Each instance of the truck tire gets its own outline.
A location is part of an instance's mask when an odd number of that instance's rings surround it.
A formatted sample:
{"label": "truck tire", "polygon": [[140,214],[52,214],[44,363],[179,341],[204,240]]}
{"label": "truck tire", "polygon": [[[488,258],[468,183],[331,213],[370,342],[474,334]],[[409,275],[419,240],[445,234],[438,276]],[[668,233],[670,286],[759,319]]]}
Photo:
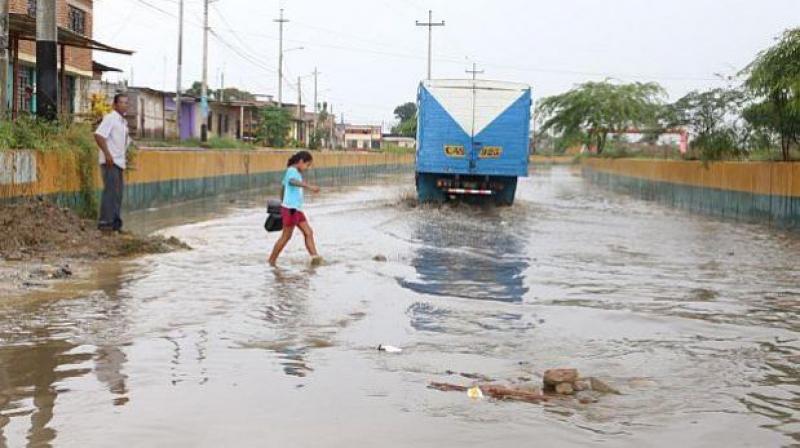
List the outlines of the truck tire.
{"label": "truck tire", "polygon": [[500,206],[512,206],[514,203],[517,186],[518,178],[514,177],[507,177],[501,179],[505,187],[494,196],[495,201],[495,205]]}
{"label": "truck tire", "polygon": [[423,173],[417,173],[416,184],[418,199],[419,203],[444,203],[446,200],[446,195],[436,185],[436,180],[434,175]]}

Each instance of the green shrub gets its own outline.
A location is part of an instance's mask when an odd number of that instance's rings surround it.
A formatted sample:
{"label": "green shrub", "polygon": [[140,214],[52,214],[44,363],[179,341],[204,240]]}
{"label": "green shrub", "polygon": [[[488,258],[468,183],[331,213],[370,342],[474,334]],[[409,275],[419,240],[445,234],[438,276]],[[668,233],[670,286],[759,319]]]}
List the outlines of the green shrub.
{"label": "green shrub", "polygon": [[81,208],[77,211],[85,218],[96,218],[98,205],[96,197],[94,180],[98,163],[96,146],[94,140],[92,127],[86,124],[65,124],[40,120],[33,117],[23,116],[14,121],[0,121],[0,151],[7,150],[32,150],[42,152],[53,152],[57,151],[76,154],[78,174],[80,181]]}

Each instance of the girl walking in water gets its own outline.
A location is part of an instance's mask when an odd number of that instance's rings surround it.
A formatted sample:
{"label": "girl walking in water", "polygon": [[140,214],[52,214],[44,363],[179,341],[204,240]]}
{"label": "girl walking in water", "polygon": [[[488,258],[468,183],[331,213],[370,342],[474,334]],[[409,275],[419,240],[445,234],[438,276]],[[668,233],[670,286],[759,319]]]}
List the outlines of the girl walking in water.
{"label": "girl walking in water", "polygon": [[317,252],[313,232],[302,210],[304,205],[304,190],[307,189],[315,193],[320,191],[319,187],[311,185],[303,180],[302,174],[312,166],[313,158],[308,151],[300,151],[292,156],[288,162],[288,167],[282,182],[281,194],[282,202],[281,215],[283,226],[282,234],[276,243],[268,261],[271,266],[275,266],[278,258],[292,237],[296,226],[303,233],[306,247],[312,258],[312,264],[320,264],[322,259]]}

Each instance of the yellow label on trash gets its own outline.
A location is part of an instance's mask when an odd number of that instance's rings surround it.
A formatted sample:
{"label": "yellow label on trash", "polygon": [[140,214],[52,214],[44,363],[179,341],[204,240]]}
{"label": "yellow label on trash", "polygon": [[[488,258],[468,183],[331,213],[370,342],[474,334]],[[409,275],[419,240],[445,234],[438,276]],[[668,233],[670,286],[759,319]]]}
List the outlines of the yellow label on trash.
{"label": "yellow label on trash", "polygon": [[444,150],[445,154],[449,157],[464,157],[465,153],[464,146],[458,145],[445,145]]}
{"label": "yellow label on trash", "polygon": [[503,152],[503,148],[498,146],[486,146],[481,149],[480,158],[500,158]]}
{"label": "yellow label on trash", "polygon": [[475,386],[467,390],[467,394],[469,398],[474,399],[480,399],[484,397],[480,387]]}

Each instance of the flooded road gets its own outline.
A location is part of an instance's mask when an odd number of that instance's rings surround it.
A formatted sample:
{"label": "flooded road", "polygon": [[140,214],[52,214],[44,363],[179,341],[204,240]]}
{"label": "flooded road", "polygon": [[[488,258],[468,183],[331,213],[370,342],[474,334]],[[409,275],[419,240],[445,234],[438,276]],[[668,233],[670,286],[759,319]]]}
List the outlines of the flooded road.
{"label": "flooded road", "polygon": [[[311,269],[299,238],[292,243],[278,270],[268,269],[264,262],[275,236],[264,236],[263,194],[213,200],[137,214],[130,219],[139,230],[159,230],[188,242],[195,250],[101,265],[92,290],[76,298],[16,301],[0,305],[0,446],[149,447],[289,446],[293,447],[540,446],[790,446],[800,444],[800,237],[763,227],[726,222],[595,189],[569,167],[542,169],[519,185],[519,202],[510,209],[482,210],[465,207],[413,207],[408,202],[410,178],[386,178],[365,186],[339,187],[313,200],[308,211],[327,265]],[[506,383],[528,378],[539,382],[542,371],[555,367],[576,367],[584,374],[603,378],[623,393],[589,405],[562,400],[542,405],[470,400],[465,394],[427,390],[429,381],[469,383],[447,371],[480,373]],[[378,353],[378,343],[403,347],[400,354]],[[372,261],[377,254],[388,257],[385,263]]]}

